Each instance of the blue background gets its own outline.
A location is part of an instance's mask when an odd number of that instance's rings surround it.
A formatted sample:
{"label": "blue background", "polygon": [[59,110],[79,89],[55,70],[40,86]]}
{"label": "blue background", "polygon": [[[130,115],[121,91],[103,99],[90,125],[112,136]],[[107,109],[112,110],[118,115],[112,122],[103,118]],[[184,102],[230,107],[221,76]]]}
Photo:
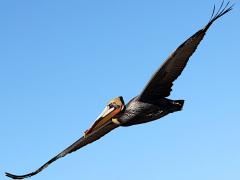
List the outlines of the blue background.
{"label": "blue background", "polygon": [[[8,179],[3,176],[5,171],[21,174],[34,170],[80,137],[102,110],[110,99],[122,95],[126,102],[139,93],[152,74],[172,51],[191,35],[204,26],[209,20],[214,3],[220,5],[221,1],[192,1],[188,0],[176,1],[138,0],[104,1],[73,1],[51,1],[9,0],[0,2],[0,52],[0,145],[1,149],[0,164],[0,179]],[[240,180],[240,115],[239,104],[240,96],[239,73],[240,61],[239,35],[240,29],[240,8],[238,2],[233,11],[216,22],[210,29],[182,75],[174,84],[174,89],[170,97],[171,99],[186,99],[183,111],[175,113],[154,122],[128,128],[119,128],[98,141],[56,162],[32,179],[37,180],[67,179],[92,180],[147,180],[173,180],[178,179],[193,180]]]}

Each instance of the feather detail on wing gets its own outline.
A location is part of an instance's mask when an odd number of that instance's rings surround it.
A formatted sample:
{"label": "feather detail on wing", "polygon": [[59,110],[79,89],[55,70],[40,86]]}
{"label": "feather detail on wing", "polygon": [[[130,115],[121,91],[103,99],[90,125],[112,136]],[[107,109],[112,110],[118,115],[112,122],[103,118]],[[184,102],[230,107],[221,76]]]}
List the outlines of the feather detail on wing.
{"label": "feather detail on wing", "polygon": [[103,136],[108,133],[114,129],[118,127],[118,125],[117,125],[111,121],[110,121],[104,125],[104,126],[88,135],[87,137],[82,137],[70,146],[60,153],[51,159],[35,171],[28,174],[22,175],[15,175],[8,173],[5,175],[13,179],[22,179],[33,176],[37,174],[47,167],[52,163],[58,159],[63,157],[70,153],[71,153],[87,145],[88,144],[93,142],[99,139]]}
{"label": "feather detail on wing", "polygon": [[215,15],[215,5],[210,20],[206,26],[202,29],[197,32],[188,39],[183,43],[167,58],[163,64],[152,77],[145,87],[141,94],[140,95],[140,100],[143,101],[151,101],[151,103],[155,99],[163,98],[169,96],[172,89],[173,83],[181,74],[187,63],[192,54],[194,53],[209,27],[213,24],[212,23],[225,14],[232,10],[233,6],[232,4],[229,8],[229,1],[223,8],[224,2],[225,1],[223,1],[220,7],[216,13]]}

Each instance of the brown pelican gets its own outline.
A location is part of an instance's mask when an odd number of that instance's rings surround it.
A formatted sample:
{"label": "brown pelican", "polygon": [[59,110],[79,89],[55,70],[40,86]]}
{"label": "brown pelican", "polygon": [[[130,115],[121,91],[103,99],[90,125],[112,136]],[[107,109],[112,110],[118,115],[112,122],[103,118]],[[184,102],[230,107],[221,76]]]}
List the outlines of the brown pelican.
{"label": "brown pelican", "polygon": [[233,9],[233,5],[229,5],[229,1],[225,6],[223,1],[220,7],[216,12],[215,5],[211,17],[208,23],[178,47],[167,59],[152,77],[143,90],[139,95],[133,98],[130,102],[125,105],[122,97],[118,97],[110,101],[102,113],[88,130],[84,132],[84,134],[81,138],[47,162],[35,171],[24,175],[14,175],[6,172],[6,176],[15,179],[23,179],[37,174],[49,165],[58,159],[83,147],[97,140],[114,129],[121,126],[129,126],[149,122],[160,118],[174,112],[181,110],[185,100],[172,100],[167,98],[170,94],[173,83],[182,72],[192,54],[194,53],[205,34],[213,22]]}

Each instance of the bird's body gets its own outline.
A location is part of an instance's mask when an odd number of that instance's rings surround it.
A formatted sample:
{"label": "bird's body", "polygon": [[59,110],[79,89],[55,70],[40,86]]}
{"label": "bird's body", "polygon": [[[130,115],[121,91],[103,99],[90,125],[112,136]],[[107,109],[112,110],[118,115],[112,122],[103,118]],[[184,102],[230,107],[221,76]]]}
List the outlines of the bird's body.
{"label": "bird's body", "polygon": [[154,102],[150,103],[151,102],[144,102],[139,100],[139,96],[138,96],[134,98],[126,105],[126,110],[122,113],[118,115],[120,117],[117,117],[122,127],[123,126],[128,126],[145,123],[158,119],[170,113],[181,110],[183,105],[184,100],[178,100],[176,101],[165,98],[158,99]]}
{"label": "bird's body", "polygon": [[215,5],[210,21],[204,27],[198,31],[178,47],[167,59],[151,78],[141,93],[125,105],[122,97],[117,97],[109,102],[101,115],[97,119],[91,127],[86,131],[82,137],[70,146],[47,162],[35,171],[28,174],[18,176],[6,172],[7,176],[14,179],[21,179],[35,175],[40,172],[50,164],[58,159],[83,147],[97,140],[114,129],[121,126],[128,126],[145,123],[155,120],[174,112],[181,110],[185,100],[173,100],[166,98],[169,96],[172,89],[173,83],[182,72],[186,65],[190,57],[195,51],[209,28],[213,23],[216,20],[233,9],[231,5],[229,8],[229,2],[224,6],[224,0],[216,13],[215,10]]}

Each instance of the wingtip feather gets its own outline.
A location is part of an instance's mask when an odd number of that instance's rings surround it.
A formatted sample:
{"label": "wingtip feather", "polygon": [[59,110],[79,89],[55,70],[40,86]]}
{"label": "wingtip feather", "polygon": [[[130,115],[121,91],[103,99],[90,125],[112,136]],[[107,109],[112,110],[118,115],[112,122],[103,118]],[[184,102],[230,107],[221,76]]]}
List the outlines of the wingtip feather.
{"label": "wingtip feather", "polygon": [[24,177],[19,176],[11,174],[12,173],[5,172],[5,176],[6,176],[13,179],[23,179]]}
{"label": "wingtip feather", "polygon": [[225,6],[224,4],[226,2],[223,0],[220,6],[216,12],[215,14],[216,6],[214,5],[210,20],[209,21],[207,25],[205,26],[204,30],[207,31],[207,29],[211,26],[213,22],[217,20],[217,19],[221,17],[225,14],[231,11],[233,8],[235,4],[231,4],[230,6],[230,1],[227,2]]}

